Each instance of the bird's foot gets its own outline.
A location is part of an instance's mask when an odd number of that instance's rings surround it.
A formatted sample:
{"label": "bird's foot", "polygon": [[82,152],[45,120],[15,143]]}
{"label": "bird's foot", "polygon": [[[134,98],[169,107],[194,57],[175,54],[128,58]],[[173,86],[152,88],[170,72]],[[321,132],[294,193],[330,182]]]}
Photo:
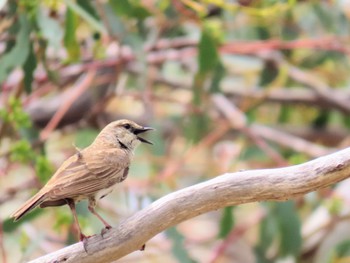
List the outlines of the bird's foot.
{"label": "bird's foot", "polygon": [[101,231],[101,235],[103,239],[104,237],[104,235],[113,227],[109,225],[106,225],[105,228],[104,227]]}
{"label": "bird's foot", "polygon": [[79,240],[84,242],[86,240],[91,237],[93,236],[87,236],[81,233],[79,236]]}
{"label": "bird's foot", "polygon": [[87,236],[81,233],[79,237],[80,240],[83,244],[84,249],[87,254],[87,247],[88,239],[93,236]]}
{"label": "bird's foot", "polygon": [[144,251],[146,246],[146,244],[143,244],[139,250],[142,251]]}

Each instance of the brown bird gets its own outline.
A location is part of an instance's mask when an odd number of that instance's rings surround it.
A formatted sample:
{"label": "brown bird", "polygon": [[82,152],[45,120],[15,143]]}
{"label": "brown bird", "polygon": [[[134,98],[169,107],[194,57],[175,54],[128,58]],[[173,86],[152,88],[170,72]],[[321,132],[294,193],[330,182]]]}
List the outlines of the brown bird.
{"label": "brown bird", "polygon": [[143,138],[139,137],[139,134],[153,129],[149,127],[143,127],[130,120],[119,120],[111,123],[104,128],[89,147],[78,151],[77,153],[66,160],[42,189],[10,216],[16,221],[29,212],[38,206],[42,208],[46,207],[63,205],[68,204],[73,214],[75,223],[79,233],[79,237],[81,241],[87,238],[82,232],[77,217],[75,207],[75,203],[88,198],[88,207],[89,211],[102,221],[107,230],[112,227],[95,211],[96,202],[111,192],[114,185],[121,182],[126,179],[135,147],[141,142],[151,144],[151,142]]}

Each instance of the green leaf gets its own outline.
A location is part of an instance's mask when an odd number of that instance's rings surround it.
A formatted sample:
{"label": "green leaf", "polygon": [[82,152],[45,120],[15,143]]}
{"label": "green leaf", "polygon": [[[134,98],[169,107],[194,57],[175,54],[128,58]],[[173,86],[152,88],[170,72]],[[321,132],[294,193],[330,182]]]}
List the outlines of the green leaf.
{"label": "green leaf", "polygon": [[4,81],[9,73],[16,67],[21,66],[25,63],[29,54],[30,42],[29,37],[30,27],[29,22],[25,16],[26,15],[20,15],[19,18],[20,29],[16,37],[16,42],[14,46],[7,52],[1,57],[0,62],[1,67],[0,68],[0,83]]}
{"label": "green leaf", "polygon": [[223,209],[223,213],[221,219],[220,225],[219,238],[225,238],[229,234],[232,229],[234,225],[234,221],[233,212],[234,207],[230,206],[232,207],[226,207]]}
{"label": "green leaf", "polygon": [[289,157],[288,158],[288,163],[290,163],[290,165],[294,165],[301,164],[310,160],[310,158],[306,155],[302,153],[294,153]]}
{"label": "green leaf", "polygon": [[104,5],[104,10],[106,18],[109,24],[109,30],[112,35],[117,37],[119,39],[124,43],[128,45],[130,41],[128,40],[132,34],[132,32],[127,32],[126,25],[126,24],[121,17],[117,15],[109,3],[106,3],[105,7]]}
{"label": "green leaf", "polygon": [[24,216],[20,221],[16,222],[14,222],[12,218],[6,219],[3,223],[3,231],[7,233],[12,232],[15,230],[22,224],[32,220],[40,215],[43,211],[42,209],[36,209],[32,211]]}
{"label": "green leaf", "polygon": [[28,113],[23,110],[21,100],[14,97],[10,97],[9,100],[10,111],[6,114],[8,115],[6,119],[9,122],[17,129],[25,127],[30,127],[31,125],[31,121],[29,116]]}
{"label": "green leaf", "polygon": [[259,263],[271,263],[271,260],[267,259],[266,255],[266,251],[265,251],[260,247],[262,246],[258,246],[254,248],[255,251],[256,261],[254,262]]}
{"label": "green leaf", "polygon": [[11,145],[10,152],[10,160],[13,161],[18,161],[24,163],[26,163],[32,160],[34,156],[34,153],[32,149],[31,145],[28,141],[24,140],[20,140]]}
{"label": "green leaf", "polygon": [[40,29],[40,31],[44,38],[48,41],[49,45],[53,47],[57,50],[61,47],[61,43],[63,36],[63,32],[61,27],[58,22],[45,14],[42,9],[38,8],[37,15],[37,23]]}
{"label": "green leaf", "polygon": [[328,8],[323,8],[323,5],[317,4],[316,3],[310,6],[313,7],[310,11],[312,10],[316,16],[317,16],[319,21],[325,29],[326,29],[331,32],[336,32],[336,21],[334,21],[334,15],[336,12],[335,13],[336,8],[333,12],[329,12]]}
{"label": "green leaf", "polygon": [[350,240],[345,240],[336,246],[336,249],[335,247],[337,257],[340,259],[344,257],[349,257],[350,255]]}
{"label": "green leaf", "polygon": [[179,233],[175,227],[172,227],[166,231],[167,236],[173,241],[172,251],[175,257],[182,263],[191,263],[195,262],[190,256],[187,251],[184,247],[183,245],[184,237]]}
{"label": "green leaf", "polygon": [[57,84],[59,83],[59,76],[58,72],[50,69],[49,64],[50,64],[46,54],[47,46],[48,46],[47,41],[46,41],[42,39],[38,42],[40,43],[40,48],[41,58],[42,64],[47,74],[49,79],[53,82]]}
{"label": "green leaf", "polygon": [[350,116],[346,115],[343,115],[342,117],[344,126],[347,128],[350,128]]}
{"label": "green leaf", "polygon": [[287,105],[281,105],[281,109],[279,113],[278,119],[278,123],[288,123],[288,122],[290,119],[291,114],[294,110],[295,112],[295,107],[290,107]]}
{"label": "green leaf", "polygon": [[286,201],[288,202],[276,203],[276,214],[278,222],[279,227],[280,239],[281,237],[280,244],[280,254],[283,256],[296,255],[300,252],[302,240],[301,235],[301,226],[299,218],[296,212],[295,206],[292,201]]}
{"label": "green leaf", "polygon": [[259,262],[265,262],[269,248],[276,240],[276,238],[279,238],[279,257],[293,256],[297,256],[300,251],[301,245],[301,228],[300,221],[298,216],[293,202],[290,201],[280,203],[274,202],[275,203],[270,202],[266,203],[267,215],[261,223],[260,228],[260,237],[259,243],[256,247],[256,251],[259,256]]}
{"label": "green leaf", "polygon": [[109,3],[115,12],[117,14],[128,18],[132,17],[136,18],[140,20],[143,20],[151,15],[149,11],[142,6],[138,1],[118,0],[110,0]]}
{"label": "green leaf", "polygon": [[79,5],[74,2],[75,1],[69,0],[64,0],[64,1],[70,9],[71,9],[77,14],[81,17],[95,30],[106,35],[107,31],[103,24],[97,19],[83,8]]}
{"label": "green leaf", "polygon": [[193,94],[193,98],[192,100],[194,105],[198,106],[202,106],[201,105],[205,97],[205,92],[204,88],[206,77],[206,75],[205,74],[197,73],[194,78],[193,87],[192,86]]}
{"label": "green leaf", "polygon": [[54,169],[53,168],[53,167],[46,157],[42,155],[40,155],[36,157],[35,167],[36,173],[40,181],[40,182],[45,183],[49,180],[52,175]]}
{"label": "green leaf", "polygon": [[260,229],[259,244],[258,246],[259,250],[265,254],[271,245],[274,240],[274,239],[278,234],[278,227],[276,217],[276,215],[272,213],[267,213],[267,215],[262,221],[260,225]]}
{"label": "green leaf", "polygon": [[71,213],[67,212],[62,212],[60,211],[55,213],[55,224],[53,225],[53,229],[54,229],[58,232],[61,228],[63,226],[67,226],[71,225],[73,219]]}
{"label": "green leaf", "polygon": [[224,66],[219,62],[217,66],[216,66],[214,70],[210,87],[209,91],[212,93],[217,93],[221,92],[220,87],[221,80],[224,78],[226,72]]}
{"label": "green leaf", "polygon": [[189,116],[189,120],[185,123],[184,128],[185,135],[188,140],[193,142],[195,143],[199,142],[202,137],[206,134],[209,128],[210,120],[208,116],[204,114],[198,114],[194,113]]}
{"label": "green leaf", "polygon": [[260,75],[260,81],[259,85],[264,86],[265,86],[272,82],[278,75],[279,71],[275,64],[274,63],[270,61],[266,61],[262,72]]}
{"label": "green leaf", "polygon": [[92,6],[90,1],[82,0],[77,0],[77,4],[88,13],[97,20],[100,20],[100,18],[97,12],[95,7]]}
{"label": "green leaf", "polygon": [[37,62],[35,54],[33,48],[33,44],[30,44],[30,51],[26,61],[23,66],[23,69],[25,73],[24,78],[24,84],[25,90],[28,94],[31,93],[32,89],[32,84],[34,77],[34,72],[37,66]]}
{"label": "green leaf", "polygon": [[320,110],[317,115],[317,116],[313,121],[312,126],[317,130],[327,129],[326,128],[328,123],[329,123],[331,115],[329,111],[330,110]]}
{"label": "green leaf", "polygon": [[75,13],[70,9],[72,8],[68,8],[66,12],[65,27],[64,44],[67,50],[69,57],[70,61],[75,61],[79,60],[80,56],[80,47],[78,42],[76,38],[76,31],[78,24],[78,18]]}
{"label": "green leaf", "polygon": [[209,31],[204,29],[202,32],[201,38],[198,45],[198,59],[199,71],[202,75],[203,74],[207,73],[215,69],[219,62],[219,55],[217,49],[217,44],[214,38],[210,33]]}

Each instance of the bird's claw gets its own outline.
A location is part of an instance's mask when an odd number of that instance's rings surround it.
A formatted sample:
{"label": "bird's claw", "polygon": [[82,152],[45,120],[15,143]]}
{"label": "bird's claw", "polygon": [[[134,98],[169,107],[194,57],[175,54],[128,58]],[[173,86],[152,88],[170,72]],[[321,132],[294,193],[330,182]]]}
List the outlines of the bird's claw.
{"label": "bird's claw", "polygon": [[93,236],[87,236],[83,234],[80,234],[80,238],[79,238],[80,240],[83,244],[84,249],[87,254],[87,249],[88,239]]}
{"label": "bird's claw", "polygon": [[87,249],[88,237],[84,235],[81,234],[80,236],[80,240],[83,244],[84,249],[87,254]]}
{"label": "bird's claw", "polygon": [[103,239],[104,237],[104,236],[108,231],[109,230],[113,227],[109,225],[106,226],[106,227],[101,230],[101,235]]}
{"label": "bird's claw", "polygon": [[146,246],[146,244],[143,244],[139,250],[142,251],[144,251]]}

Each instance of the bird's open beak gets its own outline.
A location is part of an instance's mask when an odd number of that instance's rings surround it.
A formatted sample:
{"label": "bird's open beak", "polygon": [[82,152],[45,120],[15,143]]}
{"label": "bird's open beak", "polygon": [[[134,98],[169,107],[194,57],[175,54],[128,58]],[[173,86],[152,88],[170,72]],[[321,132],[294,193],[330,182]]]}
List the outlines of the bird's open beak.
{"label": "bird's open beak", "polygon": [[[139,134],[143,133],[150,130],[155,130],[154,128],[148,127],[143,127],[139,129],[135,129],[134,132],[134,134],[138,135]],[[153,143],[152,142],[145,139],[141,137],[137,136],[138,140],[139,140],[144,143],[147,143],[153,145]]]}

